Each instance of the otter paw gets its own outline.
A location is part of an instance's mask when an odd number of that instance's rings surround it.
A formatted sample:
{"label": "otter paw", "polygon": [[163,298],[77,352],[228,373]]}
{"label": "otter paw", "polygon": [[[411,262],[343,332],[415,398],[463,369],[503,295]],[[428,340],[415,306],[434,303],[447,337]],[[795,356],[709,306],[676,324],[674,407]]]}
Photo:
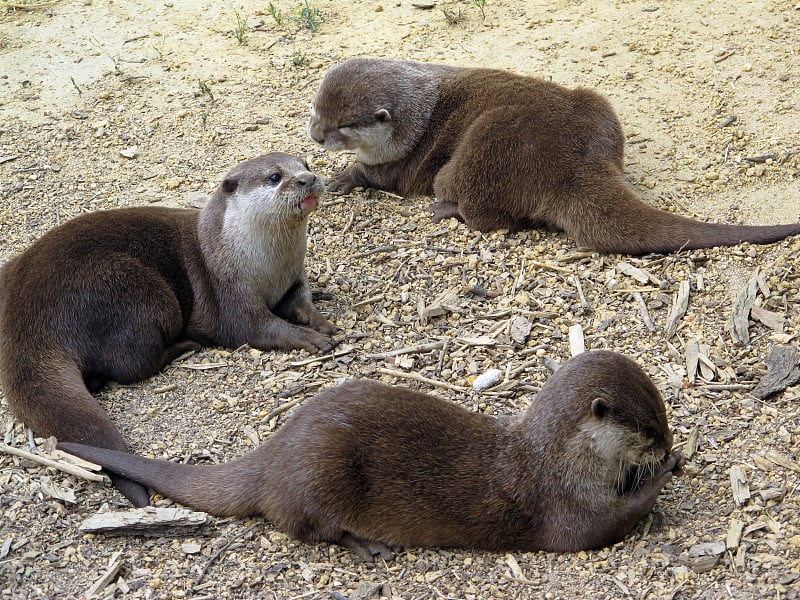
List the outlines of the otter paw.
{"label": "otter paw", "polygon": [[336,192],[342,194],[347,194],[354,188],[358,186],[350,177],[346,170],[338,175],[331,178],[327,181],[326,186],[327,190],[331,192]]}
{"label": "otter paw", "polygon": [[382,542],[360,538],[349,533],[345,533],[340,540],[340,544],[344,546],[356,554],[361,559],[368,562],[373,562],[377,555],[386,560],[394,559],[395,553],[399,548],[388,545]]}
{"label": "otter paw", "polygon": [[432,219],[433,223],[438,223],[442,220],[448,218],[455,218],[463,222],[464,220],[456,203],[443,201],[437,201],[429,204],[429,209],[434,213]]}
{"label": "otter paw", "polygon": [[304,349],[312,353],[325,352],[330,350],[338,344],[338,341],[328,335],[309,329],[303,328],[303,335],[298,335],[293,341],[293,348]]}

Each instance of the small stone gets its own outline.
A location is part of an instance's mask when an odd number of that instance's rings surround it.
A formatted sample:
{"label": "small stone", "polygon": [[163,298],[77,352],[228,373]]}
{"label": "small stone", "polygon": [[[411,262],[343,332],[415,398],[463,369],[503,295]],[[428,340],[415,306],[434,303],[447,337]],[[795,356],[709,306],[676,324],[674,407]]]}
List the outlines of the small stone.
{"label": "small stone", "polygon": [[134,145],[119,151],[120,155],[126,158],[131,159],[135,158],[138,153],[138,146]]}
{"label": "small stone", "polygon": [[181,550],[186,554],[196,554],[200,552],[203,546],[195,542],[185,542],[181,544]]}

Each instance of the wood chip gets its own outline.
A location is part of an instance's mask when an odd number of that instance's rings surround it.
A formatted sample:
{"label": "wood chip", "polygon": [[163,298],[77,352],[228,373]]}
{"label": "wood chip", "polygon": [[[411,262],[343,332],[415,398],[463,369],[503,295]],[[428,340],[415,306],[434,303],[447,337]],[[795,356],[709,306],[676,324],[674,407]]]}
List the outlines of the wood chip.
{"label": "wood chip", "polygon": [[102,592],[113,580],[121,569],[123,562],[121,558],[122,551],[118,551],[113,554],[105,571],[99,580],[98,580],[84,593],[84,597],[88,600],[103,596]]}
{"label": "wood chip", "polygon": [[691,338],[686,342],[686,346],[684,351],[685,357],[685,362],[687,373],[687,379],[691,384],[695,384],[699,360],[699,346],[698,342],[695,338]]}
{"label": "wood chip", "polygon": [[741,465],[735,465],[730,468],[729,472],[734,500],[737,506],[742,506],[750,499],[750,491],[745,470]]}
{"label": "wood chip", "polygon": [[514,341],[520,344],[524,344],[528,337],[533,326],[532,322],[523,316],[516,316],[511,320],[510,336]]}
{"label": "wood chip", "polygon": [[765,309],[754,304],[751,309],[750,314],[752,317],[771,329],[779,333],[784,333],[784,328],[785,319],[784,315],[771,311]]}
{"label": "wood chip", "polygon": [[569,327],[569,339],[571,355],[574,357],[585,352],[585,341],[582,327],[580,324],[576,324]]}
{"label": "wood chip", "polygon": [[431,303],[426,305],[421,295],[418,302],[418,314],[421,319],[425,319],[443,315],[449,312],[457,311],[459,301],[459,297],[457,293],[451,290],[446,290],[435,297]]}
{"label": "wood chip", "polygon": [[691,431],[688,436],[685,448],[685,455],[688,460],[692,458],[696,452],[698,447],[700,432],[699,428],[696,425]]}
{"label": "wood chip", "polygon": [[163,528],[194,529],[203,525],[207,522],[209,517],[206,513],[179,508],[169,507],[154,507],[151,506],[127,511],[97,513],[83,522],[79,527],[81,531],[100,533],[135,531],[142,532],[151,531],[163,536]]}
{"label": "wood chip", "polygon": [[741,540],[744,524],[743,522],[737,519],[732,519],[729,525],[727,533],[725,546],[727,550],[733,551],[738,547]]}
{"label": "wood chip", "polygon": [[798,473],[800,473],[800,463],[774,450],[769,450],[764,457],[777,465]]}
{"label": "wood chip", "polygon": [[735,302],[732,311],[730,325],[731,334],[734,342],[743,345],[749,345],[749,318],[750,312],[754,303],[758,288],[758,267],[744,290],[740,293]]}
{"label": "wood chip", "polygon": [[699,350],[698,355],[700,372],[703,378],[707,381],[711,381],[715,378],[716,370],[716,365],[708,358],[709,348],[707,344],[699,344]]}
{"label": "wood chip", "polygon": [[637,281],[641,283],[647,283],[649,279],[646,273],[639,268],[635,267],[628,263],[623,261],[617,264],[617,270],[622,273],[631,277]]}
{"label": "wood chip", "polygon": [[680,284],[679,290],[676,295],[674,300],[672,309],[667,320],[666,331],[666,339],[669,340],[677,332],[678,323],[685,313],[687,309],[690,289],[689,280],[683,280]]}
{"label": "wood chip", "polygon": [[777,345],[772,347],[769,355],[765,362],[768,368],[767,373],[750,393],[754,396],[762,400],[795,384],[800,382],[800,357],[797,347],[790,345]]}

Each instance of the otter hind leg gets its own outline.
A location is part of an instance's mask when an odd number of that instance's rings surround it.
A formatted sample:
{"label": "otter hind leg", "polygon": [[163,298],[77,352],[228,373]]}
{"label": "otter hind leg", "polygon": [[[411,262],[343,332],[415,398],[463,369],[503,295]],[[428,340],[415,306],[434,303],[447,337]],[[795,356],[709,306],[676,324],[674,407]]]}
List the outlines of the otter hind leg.
{"label": "otter hind leg", "polygon": [[437,223],[445,219],[455,218],[464,223],[464,218],[460,211],[458,206],[456,203],[447,201],[434,201],[429,206],[429,210],[433,212],[432,222]]}
{"label": "otter hind leg", "polygon": [[338,543],[352,551],[361,559],[368,562],[374,562],[376,555],[388,561],[393,559],[396,551],[400,551],[398,547],[392,547],[382,542],[359,537],[346,531],[339,540]]}

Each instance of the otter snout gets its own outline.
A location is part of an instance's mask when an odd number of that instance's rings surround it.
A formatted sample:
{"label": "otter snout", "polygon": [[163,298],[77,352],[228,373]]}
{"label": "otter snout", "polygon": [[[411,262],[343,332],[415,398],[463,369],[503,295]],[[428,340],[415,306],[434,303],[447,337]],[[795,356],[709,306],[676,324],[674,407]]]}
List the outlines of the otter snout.
{"label": "otter snout", "polygon": [[317,184],[319,180],[315,174],[311,172],[307,172],[297,176],[295,182],[299,187],[303,188],[307,187],[311,188]]}

